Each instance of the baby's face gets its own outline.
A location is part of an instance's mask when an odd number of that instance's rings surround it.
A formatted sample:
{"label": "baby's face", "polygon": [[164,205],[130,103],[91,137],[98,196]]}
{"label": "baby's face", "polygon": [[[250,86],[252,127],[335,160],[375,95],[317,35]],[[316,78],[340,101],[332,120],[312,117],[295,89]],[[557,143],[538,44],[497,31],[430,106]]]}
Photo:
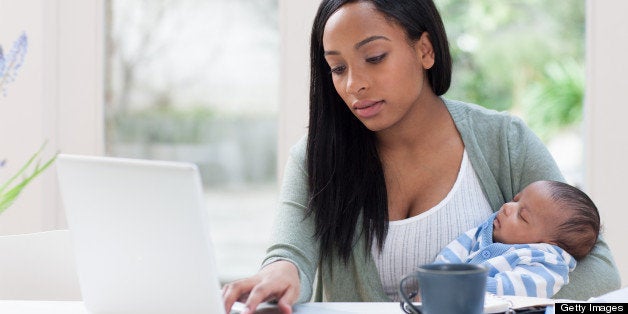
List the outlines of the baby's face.
{"label": "baby's face", "polygon": [[545,182],[536,182],[529,185],[522,191],[514,197],[512,201],[505,204],[501,207],[493,223],[493,241],[509,244],[540,243],[552,243],[551,233],[567,218],[563,211],[559,210],[559,206],[551,198],[548,187]]}

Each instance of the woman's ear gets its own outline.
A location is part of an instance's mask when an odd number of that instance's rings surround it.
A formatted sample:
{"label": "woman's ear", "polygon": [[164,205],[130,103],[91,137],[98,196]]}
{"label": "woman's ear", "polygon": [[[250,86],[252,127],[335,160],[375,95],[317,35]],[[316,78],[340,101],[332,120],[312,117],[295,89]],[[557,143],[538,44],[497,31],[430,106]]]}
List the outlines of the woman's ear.
{"label": "woman's ear", "polygon": [[424,69],[429,69],[433,66],[435,61],[435,57],[433,48],[428,32],[423,32],[423,33],[417,42],[416,46],[418,55],[421,63]]}

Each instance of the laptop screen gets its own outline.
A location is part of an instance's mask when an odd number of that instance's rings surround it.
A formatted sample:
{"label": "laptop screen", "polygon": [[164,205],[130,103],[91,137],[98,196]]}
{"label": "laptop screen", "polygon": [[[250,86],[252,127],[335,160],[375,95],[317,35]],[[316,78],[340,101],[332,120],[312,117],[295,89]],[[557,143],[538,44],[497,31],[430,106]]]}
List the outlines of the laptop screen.
{"label": "laptop screen", "polygon": [[209,231],[209,226],[200,176],[194,164],[119,158],[60,154],[56,164],[61,195],[69,227],[74,244],[79,281],[86,308],[95,313],[224,313]]}

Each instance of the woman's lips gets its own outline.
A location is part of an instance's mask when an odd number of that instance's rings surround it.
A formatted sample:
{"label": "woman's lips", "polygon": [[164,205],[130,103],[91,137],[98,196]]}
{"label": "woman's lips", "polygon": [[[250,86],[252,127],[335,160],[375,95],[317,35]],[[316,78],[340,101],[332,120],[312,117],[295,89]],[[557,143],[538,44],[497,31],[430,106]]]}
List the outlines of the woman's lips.
{"label": "woman's lips", "polygon": [[374,116],[378,114],[381,110],[383,106],[384,102],[383,100],[378,101],[362,100],[355,102],[352,106],[358,117],[366,119]]}

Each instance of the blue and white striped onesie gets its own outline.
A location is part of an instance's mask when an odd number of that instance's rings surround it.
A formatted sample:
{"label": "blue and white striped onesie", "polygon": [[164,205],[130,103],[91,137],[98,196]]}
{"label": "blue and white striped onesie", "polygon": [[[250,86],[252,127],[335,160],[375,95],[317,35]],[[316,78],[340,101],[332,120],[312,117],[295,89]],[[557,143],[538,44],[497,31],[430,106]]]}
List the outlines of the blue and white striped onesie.
{"label": "blue and white striped onesie", "polygon": [[435,263],[464,263],[481,264],[488,268],[488,274],[486,290],[497,295],[513,295],[549,298],[559,291],[561,287],[569,282],[568,274],[576,267],[576,260],[564,250],[557,246],[544,243],[524,244],[513,244],[493,243],[493,220],[498,213],[494,213],[481,225],[477,228],[472,229],[463,234],[444,248],[436,258]]}

